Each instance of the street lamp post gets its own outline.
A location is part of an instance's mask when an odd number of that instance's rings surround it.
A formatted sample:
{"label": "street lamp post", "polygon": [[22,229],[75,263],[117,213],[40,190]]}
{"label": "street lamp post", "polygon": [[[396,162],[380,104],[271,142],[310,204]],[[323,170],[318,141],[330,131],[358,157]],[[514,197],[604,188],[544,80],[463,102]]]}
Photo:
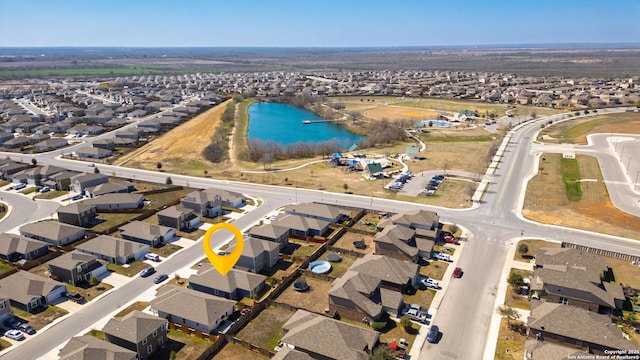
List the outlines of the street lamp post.
{"label": "street lamp post", "polygon": [[638,177],[639,173],[640,175],[640,171],[639,169],[636,173],[636,176],[634,182],[634,191],[635,191],[637,187]]}

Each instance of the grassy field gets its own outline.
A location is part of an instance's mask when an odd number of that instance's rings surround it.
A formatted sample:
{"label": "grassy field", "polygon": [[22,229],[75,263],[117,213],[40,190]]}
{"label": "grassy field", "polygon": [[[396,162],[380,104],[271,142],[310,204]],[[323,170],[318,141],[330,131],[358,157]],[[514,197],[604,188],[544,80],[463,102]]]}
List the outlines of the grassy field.
{"label": "grassy field", "polygon": [[100,223],[92,227],[91,230],[100,233],[105,231],[111,228],[111,227],[121,225],[134,218],[140,215],[140,213],[98,213],[97,219],[101,221]]}
{"label": "grassy field", "polygon": [[549,126],[540,132],[540,137],[545,142],[586,144],[586,138],[588,134],[605,133],[640,134],[640,113],[618,113],[577,119],[566,121]]}
{"label": "grassy field", "polygon": [[185,334],[179,331],[169,330],[168,333],[169,342],[165,348],[159,351],[149,358],[149,360],[162,360],[171,358],[171,352],[175,352],[175,359],[186,360],[198,360],[202,355],[211,345],[209,341]]}
{"label": "grassy field", "polygon": [[404,302],[408,304],[418,304],[425,308],[429,308],[432,301],[436,294],[436,290],[432,289],[419,290],[413,289],[415,290],[409,290],[404,296]]}
{"label": "grassy field", "polygon": [[[618,210],[610,201],[607,190],[602,177],[597,159],[587,156],[580,155],[576,156],[582,179],[593,179],[597,181],[581,182],[582,198],[579,202],[570,202],[567,198],[562,177],[561,154],[545,154],[545,159],[540,162],[540,172],[529,181],[523,209],[523,215],[530,219],[548,224],[552,224],[605,233],[613,235],[636,239],[640,239],[640,218],[631,215]],[[568,240],[560,238],[556,240]]]}
{"label": "grassy field", "polygon": [[14,268],[11,265],[0,262],[0,278],[4,276],[3,275],[11,271],[13,271]]}
{"label": "grassy field", "polygon": [[279,341],[284,335],[282,328],[282,326],[293,314],[293,312],[275,307],[269,307],[261,312],[257,317],[250,322],[238,333],[237,337],[266,349],[273,350]]}
{"label": "grassy field", "polygon": [[139,75],[161,73],[156,69],[141,67],[111,68],[105,68],[70,69],[44,69],[22,70],[0,70],[0,79],[33,78],[39,78],[53,76],[94,76],[117,75],[121,75],[125,76],[130,75]]}
{"label": "grassy field", "polygon": [[614,276],[614,282],[636,289],[640,289],[640,268],[638,264],[632,265],[629,261],[608,257],[604,257],[607,266],[611,268]]}
{"label": "grassy field", "polygon": [[577,159],[573,159],[561,158],[562,176],[565,187],[565,191],[567,198],[570,202],[579,202],[582,198],[582,193],[581,184],[578,180],[582,180],[580,173],[579,165]]}
{"label": "grassy field", "polygon": [[34,198],[39,199],[44,199],[48,200],[52,199],[68,194],[68,191],[50,191],[45,193],[39,194],[34,196]]}

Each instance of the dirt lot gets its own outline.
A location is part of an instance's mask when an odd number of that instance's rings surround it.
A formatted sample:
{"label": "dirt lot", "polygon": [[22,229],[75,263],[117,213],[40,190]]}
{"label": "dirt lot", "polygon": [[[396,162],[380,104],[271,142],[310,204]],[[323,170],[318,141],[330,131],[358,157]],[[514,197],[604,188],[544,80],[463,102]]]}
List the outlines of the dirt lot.
{"label": "dirt lot", "polygon": [[309,277],[303,277],[310,286],[310,290],[306,292],[299,292],[294,290],[291,286],[284,291],[276,300],[279,302],[285,303],[295,307],[322,314],[328,306],[328,293],[333,283],[326,281]]}
{"label": "dirt lot", "polygon": [[256,318],[251,321],[238,333],[237,337],[246,341],[264,348],[272,350],[277,344],[284,334],[282,327],[293,314],[293,312],[275,307],[269,307],[260,313]]}
{"label": "dirt lot", "polygon": [[[535,261],[534,259],[535,255],[540,248],[545,247],[560,247],[561,244],[557,242],[553,242],[541,240],[521,240],[516,246],[516,252],[514,256],[514,260],[518,261],[527,262],[531,262]],[[517,252],[517,247],[521,244],[525,244],[528,248],[528,252],[524,255]]]}
{"label": "dirt lot", "polygon": [[614,114],[583,118],[567,121],[549,126],[540,132],[540,137],[544,142],[559,143],[569,143],[586,144],[586,137],[588,134],[605,133],[640,134],[640,113],[620,113]]}
{"label": "dirt lot", "polygon": [[[369,254],[374,252],[375,248],[373,238],[374,240],[374,235],[365,235],[357,233],[349,232],[347,231],[333,246],[340,249],[349,250],[357,252],[364,254]],[[358,249],[354,247],[353,242],[361,240],[364,240],[366,245],[365,249]]]}
{"label": "dirt lot", "polygon": [[611,268],[615,277],[614,281],[629,287],[640,290],[640,264],[632,264],[628,261],[624,260],[607,257],[605,259],[607,266]]}
{"label": "dirt lot", "polygon": [[630,215],[619,210],[611,203],[596,159],[591,157],[579,155],[576,158],[580,167],[580,171],[582,179],[596,179],[598,182],[580,182],[583,194],[581,202],[568,202],[565,192],[560,163],[561,154],[545,154],[545,160],[541,161],[540,170],[536,176],[529,181],[523,209],[523,215],[530,219],[544,223],[553,224],[594,231],[635,239],[640,239],[640,218]]}
{"label": "dirt lot", "polygon": [[506,319],[501,319],[499,334],[496,348],[495,357],[496,360],[519,360],[524,358],[525,354],[525,345],[526,337],[508,328]]}
{"label": "dirt lot", "polygon": [[39,312],[35,313],[30,313],[14,307],[11,308],[17,317],[27,322],[37,330],[41,329],[56,319],[65,315],[69,313],[67,311],[58,307],[51,305]]}
{"label": "dirt lot", "polygon": [[237,360],[267,360],[270,358],[262,356],[258,353],[245,348],[241,346],[235,344],[227,343],[222,349],[222,350],[215,355],[212,359]]}

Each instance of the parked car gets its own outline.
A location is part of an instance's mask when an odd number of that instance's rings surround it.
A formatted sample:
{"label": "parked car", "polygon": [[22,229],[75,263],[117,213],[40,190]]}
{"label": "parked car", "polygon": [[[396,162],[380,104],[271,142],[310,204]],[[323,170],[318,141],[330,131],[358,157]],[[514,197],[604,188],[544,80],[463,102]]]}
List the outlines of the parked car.
{"label": "parked car", "polygon": [[451,236],[444,236],[443,239],[445,243],[449,243],[457,245],[459,245],[459,242],[455,237]]}
{"label": "parked car", "polygon": [[460,267],[456,267],[454,270],[453,275],[454,278],[461,278],[463,274],[463,272],[461,268]]}
{"label": "parked car", "polygon": [[145,254],[145,259],[150,260],[157,262],[161,261],[160,256],[154,253],[149,253]]}
{"label": "parked car", "polygon": [[168,278],[168,275],[166,274],[161,274],[157,276],[156,276],[153,281],[155,284],[159,284],[160,283]]}
{"label": "parked car", "polygon": [[418,310],[415,309],[415,308],[411,308],[407,311],[406,315],[412,320],[424,323],[427,321],[427,314]]}
{"label": "parked car", "polygon": [[14,186],[13,187],[14,190],[20,190],[26,188],[26,185],[22,183],[21,183],[19,184],[18,184]]}
{"label": "parked car", "polygon": [[5,331],[5,336],[10,339],[21,341],[25,339],[25,336],[18,330],[10,330],[6,332]]}
{"label": "parked car", "polygon": [[439,329],[437,325],[432,325],[427,335],[427,341],[430,343],[436,343],[438,339],[439,335]]}
{"label": "parked car", "polygon": [[83,296],[76,292],[68,292],[66,295],[67,298],[72,301],[79,304],[85,302],[85,298]]}
{"label": "parked car", "polygon": [[147,277],[151,275],[155,272],[155,270],[153,266],[150,266],[143,269],[140,274],[141,277]]}
{"label": "parked car", "polygon": [[45,193],[52,190],[51,189],[51,188],[47,186],[45,186],[41,188],[38,191],[38,193]]}
{"label": "parked car", "polygon": [[30,325],[26,323],[25,323],[18,325],[18,329],[24,333],[31,335],[35,334],[36,332],[36,330]]}
{"label": "parked car", "polygon": [[74,195],[72,198],[72,200],[79,200],[83,198],[83,195],[79,194],[78,195]]}
{"label": "parked car", "polygon": [[16,317],[12,316],[4,321],[4,326],[10,329],[17,329],[18,327],[21,323]]}
{"label": "parked car", "polygon": [[453,261],[450,255],[449,254],[441,253],[443,252],[438,252],[435,256],[434,255],[435,259],[448,262],[452,262]]}
{"label": "parked car", "polygon": [[433,279],[429,278],[423,278],[421,281],[421,285],[422,283],[425,287],[429,288],[440,289],[439,282]]}

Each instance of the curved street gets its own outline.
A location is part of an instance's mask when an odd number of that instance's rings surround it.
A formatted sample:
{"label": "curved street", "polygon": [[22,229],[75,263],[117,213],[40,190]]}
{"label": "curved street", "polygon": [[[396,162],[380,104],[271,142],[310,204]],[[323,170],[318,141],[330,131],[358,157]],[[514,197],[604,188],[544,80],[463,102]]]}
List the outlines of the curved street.
{"label": "curved street", "polygon": [[[417,209],[436,210],[443,221],[459,224],[470,232],[457,264],[465,271],[464,276],[450,283],[438,308],[429,312],[436,315],[431,320],[441,328],[442,338],[438,344],[425,343],[420,353],[419,359],[474,359],[493,358],[492,343],[495,348],[495,339],[488,338],[495,313],[496,290],[500,281],[508,244],[515,239],[525,238],[561,240],[618,252],[640,255],[640,248],[635,240],[536,223],[522,218],[521,211],[527,181],[537,170],[537,155],[541,152],[564,151],[558,146],[533,144],[541,125],[550,120],[556,122],[566,116],[562,114],[541,118],[520,125],[511,130],[496,158],[500,160],[494,173],[483,176],[484,184],[474,198],[480,199],[471,209],[457,210],[363,196],[339,194],[320,191],[251,184],[192,177],[105,165],[98,165],[101,172],[127,178],[164,183],[166,177],[170,176],[174,184],[201,188],[216,187],[261,197],[263,203],[257,209],[243,216],[233,223],[242,229],[246,229],[271,211],[287,203],[315,201],[395,212]],[[135,277],[128,284],[84,306],[82,310],[64,318],[45,331],[3,354],[3,358],[12,359],[38,358],[60,345],[79,332],[91,326],[96,320],[108,315],[140,293],[152,287],[151,283]],[[577,153],[583,151],[598,157],[603,165],[603,172],[613,203],[625,210],[626,198],[632,194],[638,197],[629,184],[629,176],[624,177],[620,161],[612,161],[613,152],[611,142],[606,146],[598,136],[591,138],[594,144],[583,147],[571,146]],[[58,203],[47,201],[32,201],[21,195],[2,193],[4,200],[13,206],[13,212],[0,222],[0,231],[5,231],[26,222],[48,217],[55,209]],[[185,266],[189,266],[203,257],[202,250],[198,245],[183,250],[157,266],[158,272],[171,273]],[[56,158],[57,152],[35,156],[40,164],[50,164],[86,172],[86,163]],[[600,113],[623,112],[624,108],[599,110]],[[6,154],[16,158],[30,158],[28,155]]]}

